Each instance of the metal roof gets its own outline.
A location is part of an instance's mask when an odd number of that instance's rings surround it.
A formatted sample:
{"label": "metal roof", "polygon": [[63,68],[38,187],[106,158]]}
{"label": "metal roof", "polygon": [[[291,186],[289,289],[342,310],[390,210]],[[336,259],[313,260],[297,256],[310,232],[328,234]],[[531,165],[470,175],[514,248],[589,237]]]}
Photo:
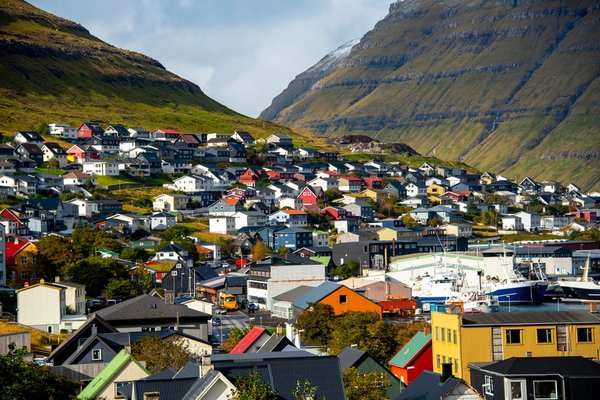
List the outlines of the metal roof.
{"label": "metal roof", "polygon": [[512,357],[508,359],[483,365],[479,364],[469,364],[469,367],[487,372],[488,371],[503,375],[544,375],[559,374],[566,377],[583,376],[591,376],[600,377],[600,363],[585,358],[580,356],[562,356],[560,357]]}
{"label": "metal roof", "polygon": [[413,360],[415,356],[419,354],[431,341],[431,334],[424,335],[424,332],[420,331],[403,347],[395,354],[388,364],[403,368],[406,367],[409,362]]}
{"label": "metal roof", "polygon": [[293,306],[301,310],[305,310],[308,306],[309,303],[315,303],[332,293],[338,289],[344,286],[333,282],[327,281],[321,284],[303,296],[297,299],[293,302]]}
{"label": "metal roof", "polygon": [[462,314],[462,325],[466,327],[473,326],[495,326],[499,325],[503,326],[510,325],[545,325],[568,324],[600,324],[600,315],[587,312],[588,311],[547,311],[543,312],[516,312],[510,313],[506,312],[471,314]]}

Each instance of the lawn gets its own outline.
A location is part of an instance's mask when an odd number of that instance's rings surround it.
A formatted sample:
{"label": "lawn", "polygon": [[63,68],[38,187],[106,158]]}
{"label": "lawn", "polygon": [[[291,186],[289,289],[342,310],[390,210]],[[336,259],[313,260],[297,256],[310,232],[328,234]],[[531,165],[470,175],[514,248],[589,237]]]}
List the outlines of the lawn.
{"label": "lawn", "polygon": [[96,182],[100,185],[104,186],[108,186],[128,184],[137,184],[141,182],[132,179],[134,178],[126,177],[121,175],[117,176],[110,176],[100,175],[96,177]]}
{"label": "lawn", "polygon": [[59,176],[63,175],[66,171],[65,169],[57,168],[51,168],[37,167],[36,169],[35,167],[35,172],[39,174],[42,173],[50,174]]}
{"label": "lawn", "polygon": [[59,343],[66,338],[66,335],[51,335],[41,330],[18,324],[19,323],[0,321],[0,334],[4,334],[22,332],[26,331],[30,332],[31,346],[38,351],[45,351],[49,353],[51,349],[51,345]]}

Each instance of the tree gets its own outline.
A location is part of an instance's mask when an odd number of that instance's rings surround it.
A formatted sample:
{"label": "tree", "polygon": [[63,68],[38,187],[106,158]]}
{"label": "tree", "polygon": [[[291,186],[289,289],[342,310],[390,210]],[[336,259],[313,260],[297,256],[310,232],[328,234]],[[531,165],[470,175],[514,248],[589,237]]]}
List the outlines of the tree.
{"label": "tree", "polygon": [[185,226],[179,225],[175,225],[168,228],[162,232],[161,237],[164,241],[171,241],[175,239],[179,239],[187,236],[191,234],[191,229]]}
{"label": "tree", "polygon": [[56,158],[52,158],[46,162],[47,166],[51,169],[56,169],[59,167],[59,163],[57,159]]}
{"label": "tree", "polygon": [[102,293],[105,298],[114,299],[123,299],[123,300],[132,298],[140,294],[137,289],[133,282],[129,279],[112,279],[106,286]]}
{"label": "tree", "polygon": [[436,227],[442,225],[444,221],[439,217],[438,216],[434,216],[427,221],[427,225],[431,227]]}
{"label": "tree", "polygon": [[331,338],[332,330],[333,330],[332,326],[335,316],[335,314],[332,306],[318,303],[309,303],[309,307],[297,318],[296,328],[299,330],[304,330],[302,337],[304,341],[310,344],[323,346],[327,345]]}
{"label": "tree", "polygon": [[255,244],[253,245],[252,250],[252,260],[254,261],[258,261],[262,260],[266,257],[267,253],[267,248],[263,241],[261,240],[257,240]]}
{"label": "tree", "polygon": [[117,260],[108,258],[103,258],[99,256],[91,256],[64,266],[61,271],[61,274],[67,277],[71,280],[85,285],[87,294],[94,297],[100,295],[104,290],[106,285],[113,279],[119,280],[130,279],[129,268]]}
{"label": "tree", "polygon": [[274,400],[278,398],[276,393],[269,384],[262,379],[256,368],[255,368],[246,375],[241,375],[236,378],[235,383],[235,388],[232,392],[230,399],[235,400]]}
{"label": "tree", "polygon": [[391,385],[388,378],[385,374],[373,372],[363,374],[358,372],[355,367],[347,368],[343,373],[344,387],[347,400],[376,400],[388,398],[385,389]]}
{"label": "tree", "polygon": [[404,215],[401,219],[403,225],[408,228],[415,227],[419,226],[419,223],[413,218],[409,215]]}
{"label": "tree", "polygon": [[148,259],[149,255],[147,250],[143,249],[138,249],[130,247],[124,247],[120,254],[120,258],[126,260],[132,261],[135,262],[139,260],[140,260],[144,261]]}
{"label": "tree", "polygon": [[347,263],[341,265],[330,270],[330,276],[350,277],[355,276],[360,273],[359,268],[360,267],[359,262],[355,260],[352,260]]}
{"label": "tree", "polygon": [[150,334],[144,336],[132,345],[132,355],[138,360],[146,361],[146,367],[150,372],[155,373],[162,371],[167,368],[171,368],[178,370],[186,364],[191,359],[187,349],[168,339],[162,340],[159,336]]}
{"label": "tree", "polygon": [[282,246],[281,246],[278,251],[279,255],[280,255],[284,256],[290,253],[290,249],[288,247]]}
{"label": "tree", "polygon": [[297,381],[296,386],[294,390],[293,389],[292,394],[295,400],[316,400],[317,398],[318,386],[313,386],[309,380],[305,380],[304,382]]}
{"label": "tree", "polygon": [[229,334],[228,340],[222,343],[222,349],[227,352],[230,352],[241,340],[244,337],[248,334],[249,330],[248,328],[231,328]]}
{"label": "tree", "polygon": [[17,349],[14,343],[10,343],[8,354],[0,356],[0,386],[2,389],[0,392],[0,400],[8,399],[55,400],[72,398],[76,393],[77,386],[74,384],[50,374],[50,367],[43,367],[31,362],[25,361],[24,358],[27,353],[27,347]]}

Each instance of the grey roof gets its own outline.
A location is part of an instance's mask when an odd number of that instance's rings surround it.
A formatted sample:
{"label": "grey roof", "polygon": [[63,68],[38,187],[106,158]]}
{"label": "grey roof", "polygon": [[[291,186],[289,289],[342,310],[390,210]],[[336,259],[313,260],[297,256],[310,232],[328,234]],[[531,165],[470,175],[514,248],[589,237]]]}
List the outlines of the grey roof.
{"label": "grey roof", "polygon": [[185,395],[198,379],[199,378],[177,378],[175,379],[165,379],[143,380],[134,381],[133,385],[135,396],[132,400],[144,400],[144,393],[153,392],[160,392],[160,400],[180,400],[185,399]]}
{"label": "grey roof", "polygon": [[483,364],[469,364],[470,368],[493,372],[503,375],[544,375],[559,374],[566,377],[581,376],[593,376],[600,377],[600,363],[585,358],[580,356],[563,356],[559,357],[512,357],[506,360]]}
{"label": "grey roof", "polygon": [[533,312],[511,313],[504,312],[496,313],[464,314],[462,315],[463,326],[485,326],[500,325],[504,326],[509,325],[544,325],[567,324],[600,324],[600,315],[596,314],[592,314],[586,311],[547,311],[545,312]]}
{"label": "grey roof", "polygon": [[366,356],[368,357],[366,352],[348,347],[347,347],[337,356],[340,360],[340,364],[342,372],[351,367],[356,367],[359,362]]}
{"label": "grey roof", "polygon": [[293,302],[293,306],[301,310],[304,310],[308,307],[309,303],[315,303],[332,293],[343,286],[333,282],[327,281],[316,287],[305,295],[297,299]]}
{"label": "grey roof", "polygon": [[258,351],[259,353],[272,352],[278,352],[282,351],[290,346],[295,347],[293,343],[285,336],[278,336],[275,334],[270,336],[268,340],[262,345]]}
{"label": "grey roof", "polygon": [[273,297],[274,300],[292,302],[297,299],[305,295],[314,289],[314,287],[301,285],[293,289]]}
{"label": "grey roof", "polygon": [[131,322],[150,319],[168,320],[173,319],[207,321],[212,316],[189,308],[183,305],[167,304],[162,299],[150,295],[144,294],[115,305],[100,310],[95,313],[111,323],[130,321]]}
{"label": "grey roof", "polygon": [[425,370],[395,399],[398,400],[407,400],[411,399],[426,400],[439,400],[448,393],[461,382],[461,379],[452,376],[442,383],[440,378],[440,374]]}
{"label": "grey roof", "polygon": [[197,399],[199,395],[203,392],[222,374],[219,372],[214,370],[210,370],[200,379],[196,380],[189,390],[184,396],[183,399]]}
{"label": "grey roof", "polygon": [[255,368],[263,380],[271,385],[281,399],[296,399],[291,393],[296,387],[298,381],[303,382],[307,380],[313,385],[318,387],[317,397],[331,399],[345,399],[343,383],[338,358],[334,356],[317,356],[304,351],[284,351],[282,352],[234,354],[218,354],[212,356],[214,368],[222,373],[233,383],[238,376],[244,376]]}

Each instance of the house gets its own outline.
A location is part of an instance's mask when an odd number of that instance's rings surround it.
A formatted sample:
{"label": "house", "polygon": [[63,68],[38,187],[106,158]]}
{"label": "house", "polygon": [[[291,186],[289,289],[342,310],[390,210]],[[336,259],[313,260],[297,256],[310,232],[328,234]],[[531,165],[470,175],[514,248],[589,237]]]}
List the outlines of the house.
{"label": "house", "polygon": [[307,226],[308,216],[306,212],[300,210],[286,209],[275,212],[269,215],[268,220],[271,225],[281,224],[285,225],[289,227],[302,227]]}
{"label": "house", "polygon": [[253,226],[263,226],[267,224],[267,216],[259,211],[240,211],[242,212],[237,212],[231,215],[234,220],[236,230],[246,227]]}
{"label": "house", "polygon": [[83,390],[77,397],[78,400],[92,400],[101,398],[110,399],[115,399],[124,394],[119,391],[123,386],[129,383],[149,376],[150,372],[125,349],[122,349],[111,361]]}
{"label": "house", "polygon": [[100,126],[98,122],[85,122],[78,128],[77,133],[77,139],[88,139],[95,135],[99,136],[104,134],[104,130]]}
{"label": "house", "polygon": [[271,135],[267,137],[265,141],[267,145],[273,145],[281,147],[285,147],[289,148],[293,147],[292,137],[288,135],[284,134],[271,134]]}
{"label": "house", "polygon": [[530,232],[536,232],[540,230],[540,215],[534,212],[528,212],[522,211],[515,214],[516,217],[520,218],[524,230]]}
{"label": "house", "polygon": [[192,169],[192,164],[191,160],[176,158],[171,159],[163,159],[161,163],[162,172],[165,174],[177,175],[186,174],[190,173]]}
{"label": "house", "polygon": [[[429,371],[425,371],[408,387],[395,400],[410,400],[414,399],[425,400],[480,400],[484,398],[472,387],[462,379],[454,377],[448,367],[446,373],[440,374]],[[450,363],[445,365],[450,368]]]}
{"label": "house", "polygon": [[52,334],[57,334],[63,329],[71,331],[80,327],[86,320],[85,315],[67,315],[66,296],[66,290],[62,285],[44,282],[44,280],[40,280],[40,283],[25,287],[16,291],[17,295],[17,305],[18,309],[17,322]]}
{"label": "house", "polygon": [[0,211],[0,223],[4,226],[6,235],[10,235],[27,236],[29,233],[28,223],[27,219],[22,216],[18,211],[11,209],[5,208]]}
{"label": "house", "polygon": [[165,230],[171,227],[176,225],[176,217],[168,213],[162,212],[158,212],[152,214],[149,219],[150,227],[151,230]]}
{"label": "house", "polygon": [[303,296],[295,300],[293,303],[295,315],[299,315],[310,307],[311,303],[327,304],[333,308],[335,315],[339,315],[347,311],[355,311],[372,312],[382,316],[382,310],[381,306],[349,288],[343,285],[328,281],[321,284]]}
{"label": "house", "polygon": [[327,197],[324,192],[324,191],[321,187],[317,187],[305,186],[300,192],[297,198],[300,199],[303,205],[315,205],[318,201],[323,203],[327,201]]}
{"label": "house", "polygon": [[122,137],[127,137],[131,136],[131,134],[127,128],[124,125],[120,124],[111,124],[105,129],[104,134],[105,135],[109,136]]}
{"label": "house", "polygon": [[263,345],[267,342],[270,337],[269,333],[264,327],[260,326],[254,326],[238,343],[228,354],[233,354],[254,353],[258,352]]}
{"label": "house", "polygon": [[77,130],[69,125],[67,124],[56,123],[48,124],[48,132],[50,135],[66,139],[76,139],[77,135]]}
{"label": "house", "polygon": [[84,173],[82,172],[74,171],[72,172],[68,172],[62,175],[63,181],[63,186],[85,186],[89,184],[94,185],[96,184],[94,176],[89,174]]}
{"label": "house", "polygon": [[38,270],[37,259],[37,246],[32,242],[15,238],[14,240],[6,240],[5,245],[6,266],[7,274],[7,280],[11,285],[20,286],[24,286],[27,284],[37,282],[39,278],[37,274]]}
{"label": "house", "polygon": [[118,162],[111,160],[95,160],[91,161],[85,161],[83,164],[83,173],[94,175],[105,176],[119,176],[119,171]]}
{"label": "house", "polygon": [[102,309],[95,313],[121,332],[156,331],[168,327],[193,336],[206,341],[208,340],[208,322],[213,316],[190,309],[183,305],[165,303],[164,299],[149,295],[141,295],[113,306]]}
{"label": "house", "polygon": [[389,385],[385,390],[388,399],[394,399],[398,394],[402,392],[404,386],[395,375],[381,365],[364,351],[348,347],[346,346],[338,356],[342,372],[343,372],[350,368],[355,368],[358,374],[366,374],[375,373],[387,378]]}
{"label": "house", "polygon": [[149,164],[149,174],[157,174],[162,172],[162,162],[158,154],[154,152],[147,151],[137,154],[135,160]]}
{"label": "house", "polygon": [[469,363],[471,382],[474,387],[481,387],[485,397],[516,399],[520,398],[547,399],[565,399],[592,400],[597,398],[600,388],[600,364],[591,360],[581,357],[563,356],[556,357],[512,357],[508,359],[485,364]]}
{"label": "house", "polygon": [[234,131],[234,134],[230,137],[233,139],[245,145],[246,146],[255,144],[255,140],[254,139],[250,133],[245,131]]}
{"label": "house", "polygon": [[209,218],[209,232],[227,235],[231,235],[235,234],[236,230],[235,225],[235,218],[231,216],[214,216]]}
{"label": "house", "polygon": [[61,146],[54,142],[47,142],[42,146],[41,150],[43,153],[43,161],[47,163],[51,160],[56,160],[59,168],[63,168],[68,164],[67,156],[66,152]]}
{"label": "house", "polygon": [[117,137],[106,135],[95,135],[85,141],[85,144],[90,146],[97,150],[100,153],[115,153],[119,151],[119,145],[120,141]]}
{"label": "house", "polygon": [[364,187],[364,183],[362,179],[357,177],[351,176],[345,176],[339,178],[338,183],[339,184],[338,189],[343,192],[347,192],[354,193],[360,192]]}
{"label": "house", "polygon": [[131,137],[138,138],[148,138],[150,137],[150,133],[147,129],[140,127],[131,127],[129,128],[128,129],[128,133],[129,131]]}
{"label": "house", "polygon": [[17,131],[14,138],[14,143],[16,144],[29,143],[34,144],[41,148],[44,143],[44,140],[41,135],[35,132],[31,131]]}
{"label": "house", "polygon": [[256,186],[257,182],[268,176],[265,172],[266,171],[251,168],[247,168],[239,177],[239,183],[251,187]]}
{"label": "house", "polygon": [[243,205],[242,201],[238,198],[222,198],[211,204],[208,208],[209,215],[214,216],[230,216],[237,212],[243,211]]}
{"label": "house", "polygon": [[374,211],[370,204],[364,201],[360,200],[353,203],[343,206],[347,213],[348,214],[363,220],[367,220],[373,218],[374,214]]}
{"label": "house", "polygon": [[178,139],[181,134],[177,130],[171,129],[156,129],[150,133],[150,137],[155,139],[157,141],[169,142],[174,143]]}
{"label": "house", "polygon": [[411,182],[410,182],[405,185],[404,186],[406,190],[406,195],[409,197],[416,197],[425,196],[427,192],[426,191],[426,187],[423,185]]}
{"label": "house", "polygon": [[313,245],[312,232],[305,229],[294,227],[281,229],[273,233],[274,239],[274,249],[287,248],[293,251],[303,247],[310,247]]}
{"label": "house", "polygon": [[445,230],[445,234],[449,236],[463,237],[468,238],[472,237],[473,232],[472,231],[472,226],[468,224],[452,223],[453,224],[448,224],[441,227]]}
{"label": "house", "polygon": [[164,211],[166,212],[171,211],[185,210],[189,200],[189,196],[178,194],[162,194],[153,198],[153,211]]}
{"label": "house", "polygon": [[417,332],[413,338],[396,353],[388,363],[391,371],[404,385],[409,385],[425,370],[433,370],[432,351],[432,341],[431,334],[428,330]]}
{"label": "house", "polygon": [[329,216],[335,220],[342,220],[346,219],[349,213],[346,209],[341,207],[335,206],[330,206],[323,208],[322,215]]}
{"label": "house", "polygon": [[281,352],[270,352],[235,354],[220,354],[212,356],[212,362],[215,370],[224,374],[231,382],[235,382],[237,376],[245,376],[253,370],[258,370],[264,382],[268,382],[277,394],[279,399],[286,400],[294,400],[298,398],[293,394],[297,387],[298,383],[309,382],[311,386],[317,388],[314,398],[345,399],[344,387],[338,359],[334,356],[319,356],[303,351],[283,351]]}
{"label": "house", "polygon": [[73,145],[66,151],[67,155],[67,161],[82,164],[86,161],[95,160],[100,159],[100,153],[94,148],[88,145]]}
{"label": "house", "polygon": [[600,335],[600,315],[585,311],[557,311],[551,312],[468,314],[461,315],[432,312],[431,325],[433,336],[432,348],[434,364],[434,371],[441,372],[444,361],[452,364],[456,376],[469,380],[468,363],[481,362],[491,362],[512,357],[533,356],[531,357],[562,356],[567,352],[572,356],[581,356],[598,360],[598,352],[594,339]]}
{"label": "house", "polygon": [[85,285],[73,282],[63,280],[58,276],[56,276],[53,284],[59,286],[63,287],[65,290],[65,300],[67,311],[73,314],[77,314],[81,315],[86,313],[86,296]]}
{"label": "house", "polygon": [[[36,144],[32,143],[21,143],[15,148],[15,152],[19,155],[30,159],[34,161],[38,166],[41,165],[44,160],[44,154],[40,148]],[[6,172],[8,171],[3,171]]]}

